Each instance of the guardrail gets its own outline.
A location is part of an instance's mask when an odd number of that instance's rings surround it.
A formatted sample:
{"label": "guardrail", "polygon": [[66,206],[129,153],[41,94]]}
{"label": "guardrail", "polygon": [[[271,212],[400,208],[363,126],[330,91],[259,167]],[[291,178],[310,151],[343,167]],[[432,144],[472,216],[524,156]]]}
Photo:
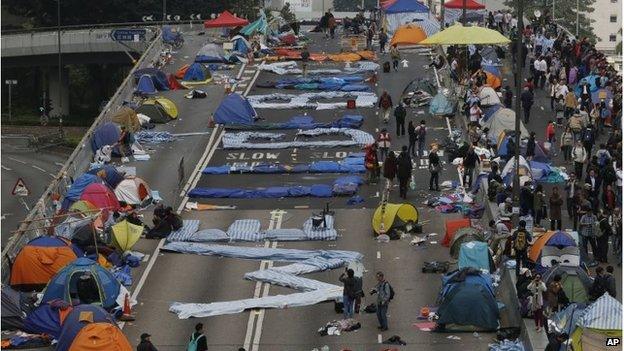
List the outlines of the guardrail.
{"label": "guardrail", "polygon": [[[118,28],[125,28],[148,27],[166,25],[182,25],[191,23],[195,24],[204,22],[205,20],[192,20],[187,21],[163,21],[135,22],[108,23],[102,24],[92,24],[61,26],[61,31],[73,30],[94,29],[111,28],[109,29]],[[34,33],[50,31],[57,31],[59,27],[53,26],[49,27],[41,27],[29,29],[2,30],[2,36],[7,35],[29,33]]]}
{"label": "guardrail", "polygon": [[49,219],[45,221],[46,225],[41,225],[41,218],[50,218],[54,213],[54,208],[52,204],[51,195],[57,193],[64,195],[74,178],[87,170],[92,160],[93,154],[90,145],[90,141],[94,132],[98,126],[110,121],[113,114],[121,105],[123,101],[131,98],[134,91],[133,73],[138,69],[146,67],[158,58],[163,48],[161,33],[158,33],[144,53],[106,105],[81,140],[55,178],[50,184],[20,226],[14,233],[7,242],[1,253],[1,259],[2,283],[8,283],[11,263],[23,245],[34,238],[45,234],[45,227],[49,226]]}

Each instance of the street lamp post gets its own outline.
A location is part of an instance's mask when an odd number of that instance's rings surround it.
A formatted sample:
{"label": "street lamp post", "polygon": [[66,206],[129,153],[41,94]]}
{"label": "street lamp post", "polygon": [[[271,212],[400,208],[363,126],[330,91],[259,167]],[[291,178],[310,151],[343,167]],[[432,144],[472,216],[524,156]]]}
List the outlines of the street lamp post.
{"label": "street lamp post", "polygon": [[445,0],[440,0],[440,22],[440,26],[441,30],[444,30],[445,18]]}
{"label": "street lamp post", "polygon": [[58,57],[58,92],[57,90],[58,98],[58,105],[59,127],[59,133],[63,136],[62,122],[63,124],[63,97],[62,63],[61,40],[61,0],[57,0],[57,35]]}
{"label": "street lamp post", "polygon": [[520,132],[521,105],[522,83],[522,79],[523,41],[522,27],[524,29],[523,16],[523,4],[524,0],[516,0],[517,9],[518,27],[516,42],[516,63],[514,75],[516,84],[515,89],[516,100],[515,101],[515,150],[514,154],[515,158],[515,169],[513,183],[513,213],[514,223],[517,225],[519,218],[519,196],[520,192],[519,169]]}
{"label": "street lamp post", "polygon": [[578,41],[579,31],[579,26],[580,8],[580,4],[579,0],[576,0],[576,28],[575,35]]}
{"label": "street lamp post", "polygon": [[166,16],[166,0],[163,0],[162,5],[162,9],[163,15],[162,14],[163,18],[162,16],[163,25],[164,25],[167,19]]}
{"label": "street lamp post", "polygon": [[467,0],[463,0],[462,11],[462,23],[465,27],[467,20]]}
{"label": "street lamp post", "polygon": [[17,85],[18,81],[17,80],[13,80],[7,79],[9,80],[5,80],[5,84],[8,85],[8,105],[9,121],[12,121],[12,87],[13,85]]}

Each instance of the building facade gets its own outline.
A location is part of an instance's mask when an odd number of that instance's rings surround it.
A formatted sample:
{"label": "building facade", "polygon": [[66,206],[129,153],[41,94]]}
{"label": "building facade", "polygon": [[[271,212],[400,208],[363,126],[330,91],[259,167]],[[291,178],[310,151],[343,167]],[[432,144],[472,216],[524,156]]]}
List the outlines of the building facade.
{"label": "building facade", "polygon": [[588,15],[594,22],[592,23],[594,32],[598,39],[596,46],[599,50],[608,53],[614,53],[616,46],[622,39],[622,35],[621,31],[622,25],[622,4],[623,0],[597,0],[594,4],[594,11]]}

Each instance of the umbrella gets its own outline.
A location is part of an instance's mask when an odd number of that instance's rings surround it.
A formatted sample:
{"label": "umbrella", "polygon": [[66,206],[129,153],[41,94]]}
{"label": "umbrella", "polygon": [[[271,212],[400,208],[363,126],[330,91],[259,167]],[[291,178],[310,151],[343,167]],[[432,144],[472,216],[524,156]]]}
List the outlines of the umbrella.
{"label": "umbrella", "polygon": [[484,27],[468,26],[465,27],[458,23],[442,31],[427,38],[419,43],[421,45],[462,45],[479,44],[483,45],[492,44],[506,44],[510,43],[510,40],[498,32]]}
{"label": "umbrella", "polygon": [[134,244],[138,241],[143,231],[143,227],[138,225],[133,224],[127,221],[128,220],[124,220],[112,226],[113,244],[118,247],[122,251],[127,251],[131,249]]}

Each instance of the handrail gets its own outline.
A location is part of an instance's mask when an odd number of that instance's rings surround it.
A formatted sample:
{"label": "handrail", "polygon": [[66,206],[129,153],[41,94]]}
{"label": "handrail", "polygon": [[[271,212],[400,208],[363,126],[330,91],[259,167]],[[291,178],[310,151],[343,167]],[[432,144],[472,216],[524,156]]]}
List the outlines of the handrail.
{"label": "handrail", "polygon": [[[122,27],[151,27],[165,25],[180,25],[192,23],[194,24],[198,23],[202,23],[206,20],[190,20],[186,21],[160,21],[138,22],[124,22],[116,23],[94,24],[60,26],[61,31],[88,29],[102,29]],[[49,27],[41,27],[29,29],[18,29],[2,30],[2,36],[6,35],[30,33],[44,32],[51,31],[56,32],[59,28],[55,26],[51,26]]]}

